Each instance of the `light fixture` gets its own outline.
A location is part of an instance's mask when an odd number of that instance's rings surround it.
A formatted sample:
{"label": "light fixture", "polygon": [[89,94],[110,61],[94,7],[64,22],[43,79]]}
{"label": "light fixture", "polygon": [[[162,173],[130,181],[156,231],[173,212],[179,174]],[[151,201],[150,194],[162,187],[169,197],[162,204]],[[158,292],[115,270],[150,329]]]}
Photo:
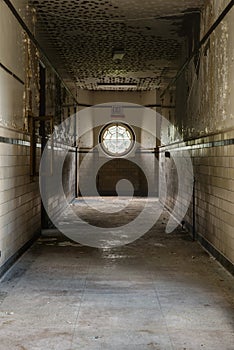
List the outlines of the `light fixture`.
{"label": "light fixture", "polygon": [[125,54],[124,50],[120,49],[115,49],[113,52],[112,60],[113,59],[115,61],[121,61],[123,58]]}
{"label": "light fixture", "polygon": [[97,83],[97,87],[101,89],[112,90],[119,89],[117,90],[132,89],[136,89],[137,87],[137,83]]}

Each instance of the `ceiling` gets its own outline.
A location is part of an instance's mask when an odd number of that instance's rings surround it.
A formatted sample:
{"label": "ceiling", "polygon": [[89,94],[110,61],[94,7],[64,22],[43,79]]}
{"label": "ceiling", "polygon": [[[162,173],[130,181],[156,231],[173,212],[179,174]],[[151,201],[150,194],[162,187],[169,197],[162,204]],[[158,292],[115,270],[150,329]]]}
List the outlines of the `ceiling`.
{"label": "ceiling", "polygon": [[[128,84],[137,84],[136,88],[129,86],[129,90],[135,89],[145,91],[164,87],[176,73],[178,69],[180,55],[185,35],[185,21],[188,17],[198,13],[204,3],[204,0],[89,0],[28,0],[36,10],[38,18],[37,27],[37,34],[41,44],[44,48],[54,65],[66,82],[75,82],[78,88],[92,90],[106,89],[97,83]],[[113,50],[124,50],[124,58],[118,61],[113,60]]]}

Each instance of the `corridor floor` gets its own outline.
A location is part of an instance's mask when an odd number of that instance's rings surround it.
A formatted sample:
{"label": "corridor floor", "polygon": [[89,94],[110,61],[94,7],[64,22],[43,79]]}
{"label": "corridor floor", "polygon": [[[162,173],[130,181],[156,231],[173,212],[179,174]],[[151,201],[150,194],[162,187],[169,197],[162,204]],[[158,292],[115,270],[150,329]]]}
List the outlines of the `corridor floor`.
{"label": "corridor floor", "polygon": [[[194,350],[201,349],[234,350],[234,292],[233,277],[228,273],[180,228],[169,234],[164,233],[168,215],[164,211],[159,220],[149,232],[133,243],[117,248],[108,248],[102,249],[87,247],[73,242],[55,230],[47,230],[2,279],[0,289],[0,350],[148,350],[171,350]],[[139,199],[134,202],[136,214],[139,210]],[[107,208],[111,199],[105,198]],[[86,212],[87,217],[93,214]]]}

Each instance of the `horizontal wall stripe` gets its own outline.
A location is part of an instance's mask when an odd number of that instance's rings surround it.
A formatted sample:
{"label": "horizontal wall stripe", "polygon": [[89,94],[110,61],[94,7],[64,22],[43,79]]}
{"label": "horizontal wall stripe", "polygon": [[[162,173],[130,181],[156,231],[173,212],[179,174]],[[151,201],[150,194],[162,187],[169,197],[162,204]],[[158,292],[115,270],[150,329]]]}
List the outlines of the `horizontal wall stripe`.
{"label": "horizontal wall stripe", "polygon": [[[20,139],[9,138],[0,136],[0,143],[2,143],[14,145],[18,145],[23,146],[30,147],[30,141],[27,141]],[[40,143],[36,143],[36,147],[39,148],[41,148],[41,144]]]}
{"label": "horizontal wall stripe", "polygon": [[[209,142],[183,146],[187,142],[181,141],[176,144],[171,144],[161,146],[159,152],[162,153],[166,150],[176,151],[191,150],[207,148],[220,147],[234,145],[234,138],[229,139],[225,140],[213,141]],[[181,147],[177,145],[181,143]]]}
{"label": "horizontal wall stripe", "polygon": [[[67,150],[69,152],[76,152],[76,149],[75,151],[76,147],[74,146],[72,146],[60,143],[55,143],[53,146],[53,151],[62,151]],[[45,147],[49,149],[47,150],[51,150],[52,149],[51,146],[46,147],[48,146]]]}
{"label": "horizontal wall stripe", "polygon": [[15,145],[28,146],[29,148],[30,144],[30,143],[31,142],[20,139],[9,138],[0,136],[0,143],[5,143]]}
{"label": "horizontal wall stripe", "polygon": [[[157,151],[147,150],[136,150],[135,153],[138,154],[155,154],[159,153]],[[80,149],[76,152],[79,153],[83,154],[92,153],[98,153],[98,150],[84,150]],[[113,158],[116,158],[116,156],[113,156]]]}
{"label": "horizontal wall stripe", "polygon": [[[21,139],[9,138],[0,136],[0,143],[2,143],[14,145],[18,145],[23,146],[30,147],[30,141],[26,141]],[[56,144],[53,149],[56,151],[67,149],[73,151],[75,147],[69,145],[59,144],[56,143]],[[36,143],[36,147],[39,148],[41,148],[41,144],[40,143]],[[51,149],[51,146],[49,146],[48,149]]]}
{"label": "horizontal wall stripe", "polygon": [[[184,146],[186,142],[182,141],[179,142],[181,143],[164,145],[159,148],[159,150],[137,150],[137,153],[161,153],[165,152],[165,150],[177,151],[190,150],[207,148],[220,147],[234,145],[234,138],[229,139],[202,143],[192,145],[188,145]],[[5,143],[14,145],[18,145],[30,147],[30,141],[23,140],[21,139],[11,138],[0,136],[0,143]],[[54,146],[54,150],[61,150],[65,147],[72,150],[76,147],[74,146],[67,145],[59,143],[61,144],[56,144],[56,146]],[[77,152],[82,153],[86,153],[90,151],[85,150],[80,150]],[[41,147],[40,142],[35,145],[39,148]],[[179,147],[178,144],[182,144]]]}

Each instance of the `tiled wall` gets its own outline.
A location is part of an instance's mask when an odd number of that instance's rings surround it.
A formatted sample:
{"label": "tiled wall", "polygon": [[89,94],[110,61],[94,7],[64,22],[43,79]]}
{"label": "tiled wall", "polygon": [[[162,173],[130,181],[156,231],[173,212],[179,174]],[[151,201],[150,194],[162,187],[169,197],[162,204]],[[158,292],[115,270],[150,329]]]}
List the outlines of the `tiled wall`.
{"label": "tiled wall", "polygon": [[[4,272],[7,267],[9,262],[22,248],[29,241],[39,232],[40,226],[40,200],[38,184],[38,178],[30,176],[30,136],[28,132],[27,114],[35,112],[38,104],[38,76],[34,68],[38,65],[37,51],[28,38],[3,1],[0,1],[0,60],[2,65],[0,69],[0,250],[1,254],[0,259],[0,274]],[[37,151],[38,157],[41,151],[38,147]],[[32,17],[29,17],[32,25]],[[30,91],[30,96],[26,94]]]}
{"label": "tiled wall", "polygon": [[[10,130],[0,127],[0,215],[0,249],[1,253],[0,262],[0,268],[25,244],[40,230],[40,200],[38,184],[38,179],[30,177],[30,158],[29,135]],[[18,144],[11,144],[11,141],[18,142]]]}
{"label": "tiled wall", "polygon": [[[75,170],[75,148],[67,146],[63,144],[56,144],[52,157],[51,151],[48,151],[48,156],[53,158],[52,164],[50,161],[44,163],[45,165],[45,181],[43,186],[43,176],[41,176],[41,194],[42,196],[44,205],[49,216],[48,221],[46,225],[49,227],[53,227],[53,219],[59,215],[64,209],[65,202],[64,201],[64,195],[66,198],[67,202],[73,201],[71,200],[75,198],[75,179],[76,175]],[[56,181],[61,176],[62,180],[62,188],[60,193],[60,184]],[[62,168],[62,174],[59,173]],[[43,169],[41,175],[44,171]]]}
{"label": "tiled wall", "polygon": [[[38,117],[40,100],[39,65],[40,52],[26,34],[5,3],[0,0],[0,132],[0,275],[6,270],[36,235],[41,229],[41,201],[39,190],[38,176],[31,176],[30,157],[30,136],[29,117]],[[45,88],[46,92],[46,116],[53,116],[54,126],[58,124],[74,112],[74,108],[64,107],[64,104],[74,106],[74,100],[49,65],[45,60],[46,78]],[[67,198],[74,196],[74,153],[70,152],[64,165],[64,185]],[[36,19],[34,10],[25,1],[13,0],[12,2],[31,30],[35,33],[35,25]],[[57,196],[49,198],[50,205],[57,210]],[[35,139],[40,143],[39,123],[36,121]],[[38,172],[41,148],[37,146],[37,168]],[[47,135],[51,133],[50,125],[46,121],[46,129]],[[54,155],[59,157],[59,151]]]}
{"label": "tiled wall", "polygon": [[[211,136],[185,142],[186,146],[186,151],[189,151],[193,163],[193,167],[195,182],[195,225],[196,233],[204,238],[232,263],[234,262],[234,185],[234,130],[227,132],[218,134]],[[176,169],[173,165],[173,160],[170,158],[165,158],[165,151],[171,152],[175,157],[182,156],[185,151],[180,150],[180,146],[184,149],[184,144],[178,143],[170,146],[161,147],[161,167],[166,171],[168,181],[167,206],[173,209],[177,195],[178,182]],[[193,218],[193,203],[192,200],[187,214],[184,218],[190,230],[192,230]],[[184,203],[181,197],[177,197],[182,208]]]}
{"label": "tiled wall", "polygon": [[[202,48],[200,55],[200,61],[192,60],[187,69],[177,81],[176,90],[176,107],[173,116],[174,120],[169,130],[162,130],[165,146],[161,147],[160,160],[160,168],[166,171],[167,177],[167,205],[172,210],[177,199],[181,204],[181,209],[184,204],[182,196],[177,197],[177,172],[172,158],[165,158],[165,151],[171,151],[175,157],[183,157],[185,150],[189,152],[192,160],[195,182],[195,227],[198,238],[222,263],[233,271],[234,255],[234,115],[234,87],[233,80],[234,74],[233,53],[234,7],[211,35],[209,39]],[[216,1],[212,0],[207,2],[201,17],[201,38],[208,29],[217,18],[226,5],[226,1]],[[192,230],[193,220],[193,205],[192,200],[185,219],[187,227]],[[164,94],[164,104],[170,103],[170,94],[173,95],[173,91]],[[169,110],[164,109],[163,113],[170,120]],[[185,145],[179,141],[180,134],[185,141]],[[186,53],[181,58],[181,63],[185,61]]]}

